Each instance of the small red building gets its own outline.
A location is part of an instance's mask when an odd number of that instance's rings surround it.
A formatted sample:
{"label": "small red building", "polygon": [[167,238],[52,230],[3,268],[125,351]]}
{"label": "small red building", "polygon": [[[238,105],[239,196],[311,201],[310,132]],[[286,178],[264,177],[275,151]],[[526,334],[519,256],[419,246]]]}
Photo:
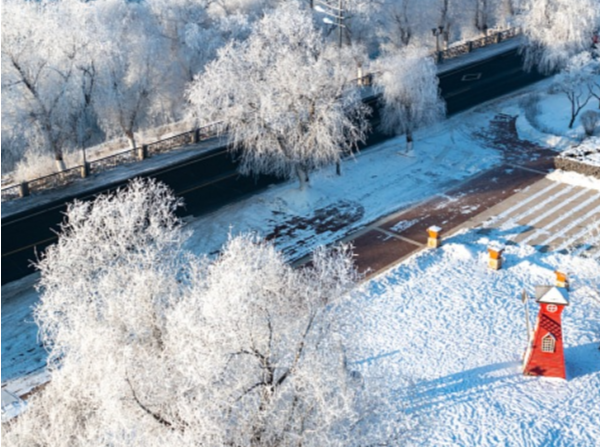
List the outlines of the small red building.
{"label": "small red building", "polygon": [[527,375],[566,378],[563,344],[561,316],[564,307],[569,305],[567,289],[553,286],[535,286],[536,301],[540,306],[538,317],[531,343],[526,353],[524,361],[524,374]]}

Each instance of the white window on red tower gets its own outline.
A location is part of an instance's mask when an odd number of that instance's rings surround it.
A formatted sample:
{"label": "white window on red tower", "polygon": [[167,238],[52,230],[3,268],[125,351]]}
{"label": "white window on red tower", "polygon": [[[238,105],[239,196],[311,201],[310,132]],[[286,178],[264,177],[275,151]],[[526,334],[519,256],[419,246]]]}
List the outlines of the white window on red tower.
{"label": "white window on red tower", "polygon": [[542,344],[541,348],[542,352],[553,353],[554,353],[555,349],[556,341],[555,337],[548,333],[542,339]]}

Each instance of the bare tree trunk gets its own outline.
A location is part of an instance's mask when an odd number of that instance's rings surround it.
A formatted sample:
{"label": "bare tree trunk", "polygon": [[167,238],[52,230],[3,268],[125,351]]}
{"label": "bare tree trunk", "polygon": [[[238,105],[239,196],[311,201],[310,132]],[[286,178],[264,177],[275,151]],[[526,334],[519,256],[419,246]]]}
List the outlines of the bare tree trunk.
{"label": "bare tree trunk", "polygon": [[413,135],[411,130],[408,130],[406,133],[407,150],[405,151],[408,153],[412,152],[413,148]]}
{"label": "bare tree trunk", "polygon": [[135,150],[136,148],[136,142],[134,133],[132,130],[128,130],[124,132],[128,141],[131,149]]}
{"label": "bare tree trunk", "polygon": [[304,168],[299,165],[297,165],[295,169],[297,177],[299,181],[299,184],[300,190],[304,190],[309,181],[308,173],[307,172]]}
{"label": "bare tree trunk", "polygon": [[66,165],[64,161],[62,152],[60,153],[56,153],[55,156],[55,165],[58,172],[62,172],[62,171],[66,170]]}

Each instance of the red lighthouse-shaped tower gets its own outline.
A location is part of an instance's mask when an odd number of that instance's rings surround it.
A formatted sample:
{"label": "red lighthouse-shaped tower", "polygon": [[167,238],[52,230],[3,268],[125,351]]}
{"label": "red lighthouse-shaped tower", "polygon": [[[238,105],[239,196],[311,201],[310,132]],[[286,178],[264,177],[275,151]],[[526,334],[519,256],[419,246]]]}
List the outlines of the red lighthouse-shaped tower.
{"label": "red lighthouse-shaped tower", "polygon": [[536,301],[540,306],[538,317],[532,341],[526,353],[524,363],[524,374],[539,376],[566,378],[562,333],[561,315],[564,307],[569,305],[568,292],[565,288],[550,286],[536,286],[535,292],[536,296]]}

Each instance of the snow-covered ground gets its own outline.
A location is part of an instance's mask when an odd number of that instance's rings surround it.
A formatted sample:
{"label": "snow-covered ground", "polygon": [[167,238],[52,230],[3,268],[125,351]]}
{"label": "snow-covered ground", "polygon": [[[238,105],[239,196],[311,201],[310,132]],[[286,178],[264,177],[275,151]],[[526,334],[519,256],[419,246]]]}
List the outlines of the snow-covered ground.
{"label": "snow-covered ground", "polygon": [[[410,416],[418,420],[425,431],[420,437],[420,445],[451,446],[596,446],[600,437],[600,305],[600,295],[594,296],[593,287],[600,288],[600,264],[596,261],[552,253],[541,254],[528,246],[508,245],[505,252],[505,267],[497,272],[487,268],[487,246],[491,241],[506,242],[501,230],[480,229],[467,231],[446,240],[440,249],[421,252],[394,269],[368,282],[347,304],[347,312],[351,317],[346,336],[351,340],[350,361],[366,380],[384,378]],[[563,328],[568,380],[526,377],[521,374],[521,360],[526,347],[526,326],[521,294],[523,287],[531,294],[535,285],[554,285],[553,269],[566,267],[572,275],[571,305],[563,312]],[[532,300],[528,303],[531,321],[537,316],[538,305]]]}
{"label": "snow-covered ground", "polygon": [[[598,111],[598,100],[590,100],[581,111],[575,121],[572,129],[568,128],[571,115],[571,105],[565,93],[555,92],[552,86],[556,79],[550,78],[536,84],[529,92],[521,96],[519,105],[515,105],[515,110],[519,115],[517,122],[517,130],[521,138],[561,151],[567,150],[574,146],[585,145],[598,149],[599,139],[595,137],[585,139],[585,132],[580,119],[587,110]],[[529,97],[531,102],[529,107],[524,107]]]}
{"label": "snow-covered ground", "polygon": [[[428,433],[418,436],[429,445],[593,445],[600,436],[600,411],[596,402],[600,391],[599,333],[600,307],[582,285],[600,270],[597,261],[550,253],[540,254],[530,247],[508,244],[504,269],[498,272],[487,271],[486,246],[491,241],[506,242],[502,231],[489,228],[466,232],[447,240],[440,250],[422,252],[398,267],[364,284],[347,307],[353,316],[347,329],[353,364],[366,377],[384,379],[410,414]],[[294,181],[282,184],[205,216],[185,222],[192,234],[187,247],[197,253],[216,253],[229,233],[252,231],[273,239],[278,247],[295,259],[322,244],[329,244],[383,216],[443,192],[474,175],[502,163],[502,154],[478,137],[497,113],[518,115],[519,132],[534,128],[523,121],[524,113],[519,104],[524,91],[461,114],[417,133],[414,153],[407,157],[403,138],[392,139],[344,163],[342,177],[336,176],[333,167],[311,175],[311,187],[301,192]],[[569,378],[567,382],[523,377],[518,368],[525,345],[525,325],[520,295],[523,286],[531,291],[534,285],[552,283],[552,269],[567,265],[573,276],[572,304],[564,314],[567,367]],[[42,372],[46,354],[38,343],[30,308],[37,300],[33,276],[2,287],[2,386],[20,396],[43,378],[28,375]],[[540,83],[533,89],[542,92],[548,85]],[[530,303],[533,317],[536,305]]]}
{"label": "snow-covered ground", "polygon": [[[502,163],[502,154],[479,141],[476,132],[486,128],[495,111],[474,111],[461,114],[430,128],[417,132],[413,153],[407,156],[403,137],[391,139],[344,163],[342,177],[336,176],[334,167],[312,174],[310,187],[301,191],[295,181],[275,186],[260,194],[227,206],[209,215],[198,218],[188,224],[193,233],[189,243],[193,251],[204,253],[216,252],[226,240],[228,228],[233,234],[250,231],[274,239],[276,246],[293,258],[298,258],[312,251],[316,246],[333,242],[387,214],[433,196],[482,171]],[[306,231],[302,230],[298,222],[306,222]]]}

